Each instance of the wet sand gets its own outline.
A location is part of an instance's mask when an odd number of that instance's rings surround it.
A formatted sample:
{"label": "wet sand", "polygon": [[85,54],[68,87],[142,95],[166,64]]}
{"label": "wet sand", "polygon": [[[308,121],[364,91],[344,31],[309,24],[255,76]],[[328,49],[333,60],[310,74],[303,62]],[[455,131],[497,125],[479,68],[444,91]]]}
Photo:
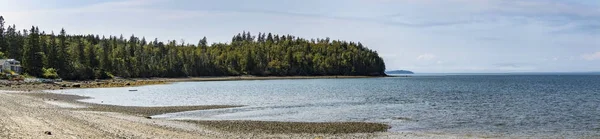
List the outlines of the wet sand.
{"label": "wet sand", "polygon": [[55,102],[54,101],[60,102],[64,102],[69,103],[75,105],[83,106],[86,108],[72,108],[78,110],[96,111],[113,112],[117,112],[122,113],[144,117],[169,113],[180,112],[185,111],[200,110],[215,109],[224,108],[239,107],[241,106],[219,105],[213,105],[191,106],[176,106],[154,107],[150,107],[128,106],[123,106],[103,104],[99,104],[83,102],[76,100],[84,99],[88,99],[89,97],[80,96],[76,95],[62,94],[37,92],[35,93],[21,93],[24,95],[40,98],[45,101]]}

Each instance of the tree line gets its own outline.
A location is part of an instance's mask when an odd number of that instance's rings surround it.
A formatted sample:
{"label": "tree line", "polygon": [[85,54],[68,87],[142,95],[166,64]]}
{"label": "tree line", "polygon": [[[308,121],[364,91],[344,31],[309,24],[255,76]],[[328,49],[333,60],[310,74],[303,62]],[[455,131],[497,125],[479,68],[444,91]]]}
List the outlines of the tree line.
{"label": "tree line", "polygon": [[232,76],[245,75],[268,76],[311,76],[334,75],[351,75],[380,76],[385,75],[385,65],[383,59],[374,51],[367,48],[360,43],[326,39],[306,39],[288,35],[280,35],[268,33],[260,33],[253,35],[249,32],[244,32],[233,36],[230,43],[214,43],[209,45],[205,36],[196,44],[190,44],[182,41],[178,42],[174,40],[163,42],[156,40],[149,40],[132,35],[127,38],[122,36],[77,35],[69,35],[63,28],[58,34],[42,32],[34,26],[27,30],[18,30],[15,25],[4,27],[4,19],[0,15],[0,58],[12,58],[21,61],[25,73],[31,76],[40,77],[49,77],[54,73],[62,79],[72,80],[104,79],[116,76],[126,78],[210,76]]}

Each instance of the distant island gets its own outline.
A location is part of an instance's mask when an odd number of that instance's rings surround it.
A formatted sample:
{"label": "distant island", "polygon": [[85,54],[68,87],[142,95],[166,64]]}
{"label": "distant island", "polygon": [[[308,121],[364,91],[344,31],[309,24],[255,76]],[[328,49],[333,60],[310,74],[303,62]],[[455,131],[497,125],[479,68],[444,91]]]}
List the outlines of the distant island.
{"label": "distant island", "polygon": [[19,61],[20,65],[14,65],[25,75],[46,78],[61,78],[67,80],[81,80],[108,79],[116,77],[128,78],[175,77],[226,76],[240,76],[244,75],[263,76],[385,76],[385,63],[376,51],[369,49],[359,42],[344,41],[327,38],[306,39],[290,35],[281,35],[261,32],[256,35],[245,31],[236,35],[227,43],[209,43],[206,36],[195,43],[171,40],[164,42],[155,39],[147,40],[146,38],[133,35],[129,37],[119,36],[105,36],[93,34],[77,35],[68,33],[63,29],[55,34],[51,32],[43,32],[34,25],[28,30],[20,30],[13,25],[4,27],[4,19],[0,15],[0,59],[12,59]]}
{"label": "distant island", "polygon": [[387,71],[384,73],[389,74],[414,74],[414,72],[406,70],[394,70],[392,71]]}

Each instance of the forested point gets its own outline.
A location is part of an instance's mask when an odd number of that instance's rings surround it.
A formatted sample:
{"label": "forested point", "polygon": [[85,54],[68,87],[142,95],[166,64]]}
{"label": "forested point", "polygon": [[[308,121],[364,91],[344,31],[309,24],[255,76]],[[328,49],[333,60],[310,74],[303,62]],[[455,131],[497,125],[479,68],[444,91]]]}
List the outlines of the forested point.
{"label": "forested point", "polygon": [[129,78],[166,77],[211,76],[233,76],[244,75],[267,76],[322,76],[326,75],[371,76],[384,76],[385,66],[383,59],[376,52],[365,47],[360,43],[326,39],[304,39],[289,35],[279,35],[268,33],[259,33],[253,36],[249,31],[234,35],[230,43],[214,43],[209,45],[205,36],[196,45],[183,42],[172,41],[162,42],[157,39],[148,42],[143,36],[141,39],[133,35],[127,39],[122,36],[76,35],[69,35],[63,28],[59,34],[40,32],[38,27],[33,26],[28,30],[18,30],[15,25],[4,27],[4,19],[0,15],[0,58],[9,58],[21,61],[24,73],[31,76],[46,78],[58,78],[73,80],[103,79],[117,77]]}

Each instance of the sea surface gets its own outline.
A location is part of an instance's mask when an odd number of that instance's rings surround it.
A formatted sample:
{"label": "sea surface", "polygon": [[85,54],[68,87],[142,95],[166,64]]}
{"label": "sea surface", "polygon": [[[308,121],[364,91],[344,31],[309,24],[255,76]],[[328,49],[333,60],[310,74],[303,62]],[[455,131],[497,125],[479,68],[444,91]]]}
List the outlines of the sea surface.
{"label": "sea surface", "polygon": [[[600,75],[582,75],[562,74],[552,75],[500,74],[486,75],[482,74],[454,75],[432,74],[407,77],[367,78],[353,79],[318,79],[284,80],[230,81],[196,82],[182,82],[170,84],[122,88],[109,88],[62,90],[54,92],[73,94],[94,97],[82,101],[97,103],[133,106],[217,105],[244,105],[244,107],[174,113],[154,116],[158,118],[208,120],[254,120],[277,121],[328,122],[340,122],[349,121],[385,123],[391,125],[391,132],[429,132],[438,133],[498,136],[554,136],[565,137],[600,136]],[[131,88],[139,91],[130,92]]]}

